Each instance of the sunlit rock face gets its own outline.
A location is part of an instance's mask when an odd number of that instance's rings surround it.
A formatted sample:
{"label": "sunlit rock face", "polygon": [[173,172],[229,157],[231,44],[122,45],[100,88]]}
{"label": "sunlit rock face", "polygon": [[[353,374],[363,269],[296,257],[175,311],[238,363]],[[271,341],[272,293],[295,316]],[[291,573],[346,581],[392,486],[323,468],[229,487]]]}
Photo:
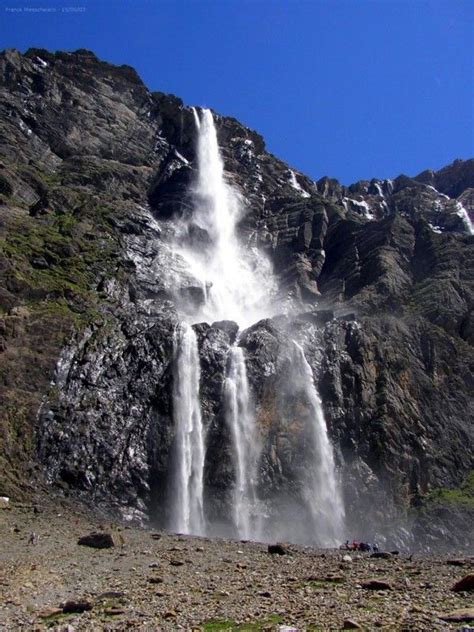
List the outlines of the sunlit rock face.
{"label": "sunlit rock face", "polygon": [[[295,467],[308,456],[304,431],[315,405],[311,391],[291,387],[291,370],[305,366],[294,354],[293,339],[302,347],[321,401],[345,507],[345,536],[414,547],[472,547],[472,504],[454,502],[461,494],[429,494],[439,488],[459,489],[473,467],[474,265],[472,226],[474,160],[457,161],[438,172],[359,182],[347,188],[326,177],[315,182],[265,151],[263,138],[231,118],[214,115],[225,180],[238,194],[242,210],[235,228],[242,249],[257,249],[277,280],[272,309],[264,320],[233,324],[240,315],[220,315],[212,323],[204,310],[208,288],[190,270],[173,246],[177,228],[192,212],[198,160],[195,113],[174,96],[149,92],[133,69],[100,62],[91,52],[60,53],[32,50],[23,55],[11,50],[0,55],[0,345],[1,415],[5,449],[0,468],[5,493],[15,493],[45,476],[55,487],[125,516],[167,527],[172,522],[173,448],[176,441],[173,394],[176,365],[174,342],[185,304],[189,314],[202,310],[202,322],[192,321],[200,360],[200,402],[207,449],[203,475],[204,507],[216,533],[233,535],[233,496],[236,466],[225,395],[230,350],[237,344],[245,356],[246,372],[259,438],[258,499],[265,517],[289,516],[307,469]],[[209,234],[198,221],[187,235],[197,250],[210,249]],[[293,525],[294,539],[324,544],[322,533],[310,539],[302,525],[311,513],[309,509]],[[288,535],[286,517],[270,536]]]}

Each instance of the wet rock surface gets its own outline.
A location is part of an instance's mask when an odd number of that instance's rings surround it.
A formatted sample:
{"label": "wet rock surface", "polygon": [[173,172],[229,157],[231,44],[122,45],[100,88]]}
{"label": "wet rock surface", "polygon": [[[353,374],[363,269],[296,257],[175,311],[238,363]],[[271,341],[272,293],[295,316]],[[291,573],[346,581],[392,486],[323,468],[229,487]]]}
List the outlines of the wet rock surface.
{"label": "wet rock surface", "polygon": [[[364,553],[349,553],[353,563],[340,565],[345,552],[292,546],[292,555],[269,555],[265,544],[217,539],[211,540],[162,533],[158,541],[145,529],[114,523],[78,504],[73,505],[58,500],[52,505],[41,505],[42,512],[34,514],[32,506],[14,506],[0,523],[0,535],[3,545],[0,552],[2,599],[0,606],[0,627],[7,629],[65,630],[68,626],[75,630],[177,630],[243,629],[251,625],[260,630],[280,630],[285,626],[302,631],[317,628],[328,629],[387,628],[395,630],[456,630],[460,622],[473,623],[470,593],[454,593],[449,589],[460,576],[459,569],[448,564],[444,556],[408,555],[408,551],[401,551],[398,558],[374,560]],[[83,532],[100,530],[105,527],[123,534],[126,541],[125,547],[99,550],[78,546],[77,539]],[[392,590],[363,590],[363,582],[375,577],[390,581]],[[28,533],[34,529],[40,536],[37,546],[28,545]],[[15,532],[14,526],[19,524],[22,528]],[[179,557],[182,564],[172,564]]]}
{"label": "wet rock surface", "polygon": [[[102,63],[92,52],[58,53],[32,49],[24,55],[12,50],[0,54],[0,334],[0,425],[5,448],[0,456],[1,494],[28,498],[37,486],[55,485],[124,517],[166,523],[170,447],[173,441],[172,402],[173,339],[180,300],[203,301],[203,290],[171,253],[168,245],[178,217],[190,212],[189,184],[195,173],[195,132],[192,112],[175,96],[149,92],[132,68]],[[318,386],[343,483],[347,517],[352,537],[382,539],[397,546],[472,550],[474,510],[472,500],[473,439],[474,239],[467,231],[466,213],[472,212],[473,160],[457,161],[442,170],[388,180],[361,181],[347,188],[326,177],[314,182],[265,151],[263,138],[231,117],[215,116],[227,176],[241,192],[245,210],[239,229],[243,241],[268,253],[280,280],[279,306],[285,315],[292,306],[300,315],[274,317],[240,332],[262,435],[268,439],[259,477],[266,489],[295,491],[284,467],[301,455],[300,411],[285,428],[278,410],[278,393],[291,360],[287,346],[293,337],[303,344]],[[228,350],[237,333],[233,322],[196,325],[202,361],[202,406],[209,442],[206,484],[213,511],[222,515],[232,480],[228,436],[222,416],[222,387]]]}

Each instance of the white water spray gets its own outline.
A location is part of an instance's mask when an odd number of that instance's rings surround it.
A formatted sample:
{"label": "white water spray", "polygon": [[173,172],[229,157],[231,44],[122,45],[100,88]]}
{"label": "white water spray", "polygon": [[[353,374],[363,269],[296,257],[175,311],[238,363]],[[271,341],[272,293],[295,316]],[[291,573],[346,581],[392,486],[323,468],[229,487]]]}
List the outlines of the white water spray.
{"label": "white water spray", "polygon": [[232,347],[229,356],[229,365],[225,385],[226,409],[226,421],[230,429],[233,446],[233,457],[235,476],[233,495],[233,518],[236,537],[240,539],[259,539],[261,517],[258,504],[257,487],[257,467],[260,450],[253,412],[251,408],[250,396],[244,354],[241,347]]}
{"label": "white water spray", "polygon": [[200,368],[197,341],[195,332],[188,324],[182,324],[175,333],[174,345],[175,359],[175,367],[173,393],[173,411],[175,430],[173,485],[173,502],[170,528],[176,532],[199,535],[204,535],[205,531],[203,500],[204,436],[199,398]]}
{"label": "white water spray", "polygon": [[[268,314],[268,306],[276,286],[269,261],[254,249],[244,249],[237,236],[237,225],[242,216],[243,205],[240,195],[226,181],[213,118],[210,110],[203,110],[201,116],[193,110],[198,135],[197,150],[197,177],[191,191],[193,213],[182,227],[175,250],[185,262],[189,274],[196,279],[203,292],[204,302],[198,307],[191,302],[182,306],[189,321],[204,320],[208,322],[227,319],[237,321],[242,326],[247,326]],[[199,412],[198,365],[197,345],[195,351],[190,348],[190,329],[181,339],[179,356],[175,366],[175,381],[179,389],[174,396],[174,413],[177,437],[177,493],[174,499],[174,528],[186,533],[199,532],[203,527],[202,485],[204,462],[204,447],[202,443],[202,424]],[[229,353],[229,373],[226,379],[226,419],[231,432],[235,472],[235,485],[233,497],[234,523],[236,534],[240,537],[256,537],[255,522],[250,516],[255,513],[256,491],[257,444],[253,415],[250,409],[249,389],[243,353],[240,348],[232,348]],[[195,427],[201,427],[200,431],[195,430],[192,438],[189,429],[192,420]],[[196,226],[202,239],[190,238],[192,234],[196,235]],[[193,501],[197,492],[201,500]]]}
{"label": "white water spray", "polygon": [[[256,250],[242,245],[237,236],[237,226],[242,217],[243,202],[236,189],[227,183],[213,118],[210,110],[203,110],[201,116],[194,110],[198,138],[197,149],[197,178],[191,190],[193,214],[181,222],[173,250],[180,258],[189,277],[195,280],[194,287],[201,288],[203,299],[199,305],[194,300],[177,302],[188,322],[234,320],[243,328],[272,314],[272,300],[276,293],[277,286],[269,261]],[[185,533],[206,534],[203,500],[203,481],[205,446],[199,396],[200,367],[195,333],[189,325],[182,325],[175,341],[175,365],[173,398],[175,431],[175,459],[172,518],[172,529]],[[260,522],[263,518],[257,491],[257,475],[260,447],[251,400],[243,350],[235,345],[230,350],[224,391],[225,399],[225,416],[231,435],[234,471],[234,485],[232,501],[234,531],[238,538],[257,539],[265,537]],[[312,523],[305,532],[317,533],[319,544],[332,545],[342,533],[344,515],[340,492],[335,473],[334,459],[319,398],[314,385],[311,369],[300,346],[295,343],[293,366],[296,381],[295,392],[302,393],[311,410],[312,421],[309,439],[314,463],[308,463],[305,479],[301,481],[303,501]]]}
{"label": "white water spray", "polygon": [[455,206],[456,210],[456,214],[460,217],[462,221],[466,231],[470,235],[474,235],[474,226],[471,220],[468,212],[464,206],[459,202],[457,201]]}
{"label": "white water spray", "polygon": [[315,386],[312,370],[305,356],[303,348],[294,341],[293,367],[294,377],[310,409],[311,425],[309,429],[309,438],[314,459],[308,466],[303,488],[303,497],[312,521],[311,532],[317,534],[319,544],[323,546],[333,546],[341,541],[344,529],[344,507],[340,487],[338,483],[332,447],[329,438],[321,400]]}
{"label": "white water spray", "polygon": [[195,226],[206,235],[203,242],[185,242],[180,235],[180,243],[176,245],[176,252],[185,260],[190,273],[204,290],[205,301],[199,310],[192,306],[187,310],[190,318],[201,319],[210,322],[218,320],[233,320],[245,327],[269,315],[270,303],[277,287],[269,260],[254,248],[244,248],[237,235],[237,224],[242,219],[244,206],[237,190],[226,182],[223,160],[220,154],[213,117],[209,110],[204,109],[200,118],[194,109],[194,115],[198,133],[197,152],[197,177],[191,191],[194,212],[183,228],[189,232]]}

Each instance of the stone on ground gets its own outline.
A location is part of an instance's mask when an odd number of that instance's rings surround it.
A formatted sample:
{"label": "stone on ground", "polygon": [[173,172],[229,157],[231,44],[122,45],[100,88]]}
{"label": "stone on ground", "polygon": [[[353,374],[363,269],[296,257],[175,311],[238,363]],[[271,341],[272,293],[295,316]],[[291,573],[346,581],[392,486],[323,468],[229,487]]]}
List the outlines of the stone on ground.
{"label": "stone on ground", "polygon": [[281,543],[277,543],[272,545],[268,545],[268,553],[273,554],[281,555],[285,555],[290,553],[289,549],[284,545]]}
{"label": "stone on ground", "polygon": [[376,579],[370,579],[361,583],[362,588],[370,590],[391,590],[392,588],[391,584],[387,581]]}
{"label": "stone on ground", "polygon": [[474,573],[470,573],[464,577],[453,585],[452,591],[456,592],[467,591],[474,591]]}
{"label": "stone on ground", "polygon": [[114,534],[109,533],[105,532],[93,532],[85,536],[79,537],[78,544],[81,545],[100,549],[107,548],[111,548],[120,545],[121,543],[118,537]]}
{"label": "stone on ground", "polygon": [[453,611],[449,613],[439,615],[439,618],[444,621],[456,623],[465,622],[469,622],[474,621],[474,607],[467,608],[459,609]]}

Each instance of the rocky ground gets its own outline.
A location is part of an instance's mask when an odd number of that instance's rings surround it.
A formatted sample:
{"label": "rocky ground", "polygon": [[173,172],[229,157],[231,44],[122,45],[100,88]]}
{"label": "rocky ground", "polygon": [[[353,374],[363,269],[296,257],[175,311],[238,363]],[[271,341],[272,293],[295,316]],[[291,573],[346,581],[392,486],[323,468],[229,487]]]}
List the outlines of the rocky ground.
{"label": "rocky ground", "polygon": [[[111,522],[94,515],[86,508],[61,501],[44,500],[35,504],[14,505],[0,511],[0,630],[52,630],[72,632],[82,630],[234,630],[298,630],[363,628],[368,629],[424,630],[473,629],[474,615],[472,592],[453,592],[452,585],[473,571],[474,558],[411,555],[403,551],[386,559],[372,558],[367,554],[330,550],[320,550],[291,546],[287,555],[268,554],[267,544],[214,540],[161,533]],[[114,534],[116,547],[101,550],[77,545],[78,538],[98,529]],[[471,621],[465,613],[463,621],[449,620],[449,613],[470,608]],[[74,601],[70,609],[90,608],[81,613],[67,613],[62,610],[67,601]],[[364,583],[370,580],[381,582],[375,589],[365,588]]]}

